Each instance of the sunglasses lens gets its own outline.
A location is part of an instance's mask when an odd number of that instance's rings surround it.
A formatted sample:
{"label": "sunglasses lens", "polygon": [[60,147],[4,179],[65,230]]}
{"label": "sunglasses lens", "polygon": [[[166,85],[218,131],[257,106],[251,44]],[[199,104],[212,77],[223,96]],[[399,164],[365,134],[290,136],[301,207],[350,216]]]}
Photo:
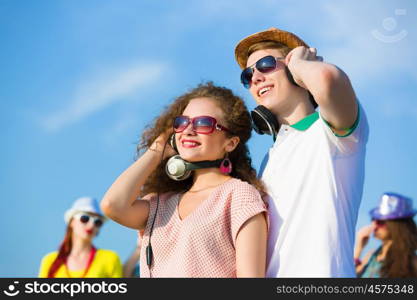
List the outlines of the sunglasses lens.
{"label": "sunglasses lens", "polygon": [[83,223],[87,223],[89,221],[90,217],[87,215],[84,215],[80,216],[80,221]]}
{"label": "sunglasses lens", "polygon": [[189,119],[183,116],[179,116],[174,119],[173,127],[174,131],[178,133],[184,131],[184,129],[188,126],[189,122]]}
{"label": "sunglasses lens", "polygon": [[262,73],[268,73],[274,71],[276,68],[276,59],[272,56],[266,56],[258,61],[256,64],[256,69]]}
{"label": "sunglasses lens", "polygon": [[384,225],[386,224],[385,220],[381,220],[373,219],[372,220],[375,224],[375,226],[380,227],[386,226]]}
{"label": "sunglasses lens", "polygon": [[247,68],[243,70],[241,74],[241,82],[245,88],[249,88],[250,86],[251,81],[253,73],[251,68]]}
{"label": "sunglasses lens", "polygon": [[[255,67],[259,72],[264,73],[268,73],[273,71],[276,69],[277,65],[276,59],[272,56],[266,56],[256,62]],[[252,79],[253,73],[253,68],[249,67],[245,69],[244,69],[241,74],[241,81],[245,88],[249,88]]]}
{"label": "sunglasses lens", "polygon": [[198,133],[211,133],[214,129],[215,120],[211,118],[207,117],[198,117],[193,120],[193,124],[194,130]]}
{"label": "sunglasses lens", "polygon": [[94,222],[95,226],[97,227],[101,227],[103,225],[103,221],[100,219],[96,219]]}

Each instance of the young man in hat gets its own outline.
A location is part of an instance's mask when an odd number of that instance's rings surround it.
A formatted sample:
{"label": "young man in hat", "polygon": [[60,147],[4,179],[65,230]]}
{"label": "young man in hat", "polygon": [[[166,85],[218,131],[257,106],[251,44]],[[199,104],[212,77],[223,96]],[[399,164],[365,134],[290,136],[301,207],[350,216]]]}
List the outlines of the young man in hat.
{"label": "young man in hat", "polygon": [[[271,197],[269,205],[271,225],[269,237],[267,277],[356,277],[353,259],[354,235],[358,211],[363,190],[365,153],[368,136],[368,126],[365,115],[357,100],[349,79],[345,73],[335,66],[322,61],[315,48],[311,48],[294,34],[273,27],[265,31],[250,35],[238,43],[235,50],[236,59],[242,70],[241,81],[249,90],[259,107],[252,113],[256,129],[273,135],[275,142],[266,155],[261,167],[260,173]],[[318,104],[319,112],[314,110]]]}

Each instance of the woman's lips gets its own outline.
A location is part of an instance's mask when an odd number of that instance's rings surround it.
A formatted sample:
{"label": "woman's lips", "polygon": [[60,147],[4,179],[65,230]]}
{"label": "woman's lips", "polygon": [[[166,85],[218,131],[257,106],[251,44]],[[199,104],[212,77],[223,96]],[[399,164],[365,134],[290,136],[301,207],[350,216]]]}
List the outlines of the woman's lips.
{"label": "woman's lips", "polygon": [[196,142],[197,141],[187,140],[183,140],[181,143],[184,148],[194,148],[200,146],[200,143]]}
{"label": "woman's lips", "polygon": [[87,234],[91,235],[93,232],[93,230],[86,230]]}

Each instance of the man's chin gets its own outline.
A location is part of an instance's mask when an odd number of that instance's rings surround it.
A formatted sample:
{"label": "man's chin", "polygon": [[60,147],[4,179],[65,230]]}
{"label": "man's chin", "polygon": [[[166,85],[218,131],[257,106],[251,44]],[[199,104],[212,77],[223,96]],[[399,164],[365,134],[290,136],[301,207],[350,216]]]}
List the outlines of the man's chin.
{"label": "man's chin", "polygon": [[265,98],[267,99],[262,99],[262,100],[257,102],[258,105],[262,105],[263,106],[269,110],[272,111],[275,103],[270,99],[269,99]]}

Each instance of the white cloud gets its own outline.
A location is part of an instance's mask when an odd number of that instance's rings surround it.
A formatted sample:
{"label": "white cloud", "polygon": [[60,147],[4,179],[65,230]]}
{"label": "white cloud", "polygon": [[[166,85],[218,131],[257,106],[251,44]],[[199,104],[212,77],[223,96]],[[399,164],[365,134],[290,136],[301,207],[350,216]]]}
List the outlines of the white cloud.
{"label": "white cloud", "polygon": [[136,64],[121,70],[122,68],[107,70],[82,81],[76,89],[75,95],[67,106],[45,117],[41,122],[44,128],[50,132],[56,132],[64,127],[81,120],[96,112],[101,110],[117,102],[125,100],[140,88],[147,88],[151,85],[158,82],[163,72],[167,69],[165,65],[161,64]]}

